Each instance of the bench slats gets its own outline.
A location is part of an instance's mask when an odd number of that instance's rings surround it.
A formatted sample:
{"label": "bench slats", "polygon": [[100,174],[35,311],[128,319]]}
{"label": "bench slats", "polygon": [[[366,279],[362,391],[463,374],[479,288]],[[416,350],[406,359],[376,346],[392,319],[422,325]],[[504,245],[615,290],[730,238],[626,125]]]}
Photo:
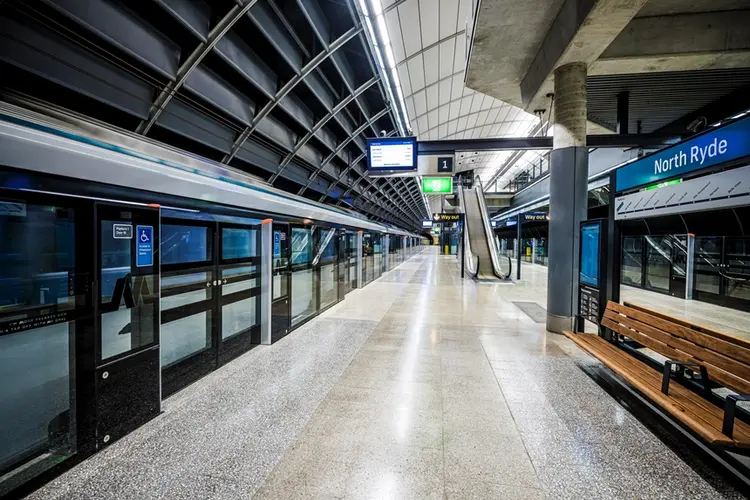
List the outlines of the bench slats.
{"label": "bench slats", "polygon": [[742,363],[750,364],[750,350],[733,342],[714,337],[673,322],[662,317],[616,303],[610,301],[607,307],[627,316],[657,328],[668,333],[673,336],[687,340],[697,345],[713,351],[717,351]]}
{"label": "bench slats", "polygon": [[602,362],[653,401],[660,405],[663,409],[698,433],[702,438],[711,443],[724,446],[737,446],[736,440],[722,434],[719,429],[721,428],[720,417],[705,411],[692,400],[692,393],[687,396],[677,389],[668,396],[660,392],[661,378],[658,372],[648,367],[596,335],[564,332],[566,336]]}
{"label": "bench slats", "polygon": [[733,343],[750,351],[750,341],[702,326],[693,324],[681,319],[673,317],[664,313],[650,309],[640,305],[628,302],[624,302],[625,306],[656,316],[681,325],[704,334],[709,335],[728,342]]}
{"label": "bench slats", "polygon": [[[657,372],[618,348],[601,339],[603,343],[612,351],[612,355],[625,365],[644,386],[639,388],[648,390],[648,396],[661,405],[670,404],[671,408],[664,408],[675,416],[686,417],[686,412],[694,424],[703,426],[712,432],[717,432],[725,439],[732,439],[724,435],[720,431],[723,419],[723,410],[712,404],[699,395],[678,384],[670,385],[670,395],[664,395],[661,391],[661,377]],[[734,444],[741,447],[750,446],[750,426],[743,424],[735,428]],[[594,335],[590,335],[593,342],[601,342],[593,340]],[[682,412],[678,415],[672,412]]]}
{"label": "bench slats", "polygon": [[[676,360],[698,362],[706,366],[710,377],[730,388],[746,394],[750,392],[750,367],[716,352],[701,347],[687,340],[673,336],[663,331],[630,317],[623,316],[615,312],[615,307],[608,307],[605,312],[603,325],[620,334],[634,339],[643,345],[665,356]],[[626,309],[624,314],[631,314]]]}

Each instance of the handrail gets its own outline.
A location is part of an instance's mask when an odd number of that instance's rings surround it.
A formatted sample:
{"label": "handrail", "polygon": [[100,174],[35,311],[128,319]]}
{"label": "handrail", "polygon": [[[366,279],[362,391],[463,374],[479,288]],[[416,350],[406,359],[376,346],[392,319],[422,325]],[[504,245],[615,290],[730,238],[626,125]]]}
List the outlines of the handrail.
{"label": "handrail", "polygon": [[489,251],[493,269],[493,273],[500,279],[507,279],[509,276],[504,276],[500,270],[500,266],[497,254],[498,250],[491,226],[489,221],[488,210],[486,205],[486,201],[484,197],[481,179],[478,175],[475,175],[474,180],[478,185],[473,187],[473,189],[476,193],[479,202],[480,214],[484,227],[489,247]]}

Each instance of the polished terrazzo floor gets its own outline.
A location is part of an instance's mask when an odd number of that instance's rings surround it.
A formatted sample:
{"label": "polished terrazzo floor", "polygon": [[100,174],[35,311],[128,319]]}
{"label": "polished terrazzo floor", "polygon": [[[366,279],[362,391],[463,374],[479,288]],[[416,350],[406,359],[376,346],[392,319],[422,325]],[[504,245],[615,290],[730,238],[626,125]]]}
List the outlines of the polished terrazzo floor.
{"label": "polished terrazzo floor", "polygon": [[717,477],[695,471],[581,370],[582,365],[598,365],[565,338],[544,332],[544,327],[512,302],[546,304],[546,275],[531,271],[517,284],[479,284],[461,280],[455,258],[437,255],[434,249],[427,249],[272,346],[260,346],[166,401],[164,414],[38,491],[33,499],[127,499],[176,498],[340,499],[735,498],[736,494]]}

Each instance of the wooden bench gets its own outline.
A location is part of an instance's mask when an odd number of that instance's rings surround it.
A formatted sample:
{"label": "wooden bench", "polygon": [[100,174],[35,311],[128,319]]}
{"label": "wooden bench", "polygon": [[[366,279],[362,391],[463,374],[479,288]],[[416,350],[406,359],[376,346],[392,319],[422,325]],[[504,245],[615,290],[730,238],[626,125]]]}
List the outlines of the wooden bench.
{"label": "wooden bench", "polygon": [[[615,332],[621,340],[629,339],[667,358],[662,372],[656,371],[652,365],[638,359],[623,348],[596,335],[580,333],[565,332],[566,336],[603,363],[648,398],[711,444],[727,447],[750,448],[750,425],[735,418],[737,401],[750,401],[750,352],[750,342],[702,327],[629,303],[623,305],[609,301],[601,325]],[[685,381],[685,369],[700,373],[700,390],[692,390],[685,385],[674,382],[673,377]],[[716,397],[710,390],[715,383],[737,393],[726,397],[723,409],[713,401]]]}

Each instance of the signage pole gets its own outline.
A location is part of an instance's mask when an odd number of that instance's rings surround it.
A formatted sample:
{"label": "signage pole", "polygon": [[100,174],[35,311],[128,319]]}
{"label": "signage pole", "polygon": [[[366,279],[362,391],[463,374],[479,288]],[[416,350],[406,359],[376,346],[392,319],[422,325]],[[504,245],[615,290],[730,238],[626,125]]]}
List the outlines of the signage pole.
{"label": "signage pole", "polygon": [[517,280],[521,280],[521,259],[522,237],[522,224],[523,218],[521,213],[517,217],[517,276]]}
{"label": "signage pole", "polygon": [[[607,259],[606,266],[604,270],[604,282],[600,286],[604,296],[600,300],[602,315],[609,301],[619,302],[620,298],[621,260],[621,240],[620,236],[619,225],[615,220],[615,216],[616,204],[615,200],[616,186],[616,171],[610,172],[609,197],[609,207],[607,225],[607,246],[606,251]],[[612,334],[610,332],[605,332],[600,327],[600,333],[607,337]]]}

